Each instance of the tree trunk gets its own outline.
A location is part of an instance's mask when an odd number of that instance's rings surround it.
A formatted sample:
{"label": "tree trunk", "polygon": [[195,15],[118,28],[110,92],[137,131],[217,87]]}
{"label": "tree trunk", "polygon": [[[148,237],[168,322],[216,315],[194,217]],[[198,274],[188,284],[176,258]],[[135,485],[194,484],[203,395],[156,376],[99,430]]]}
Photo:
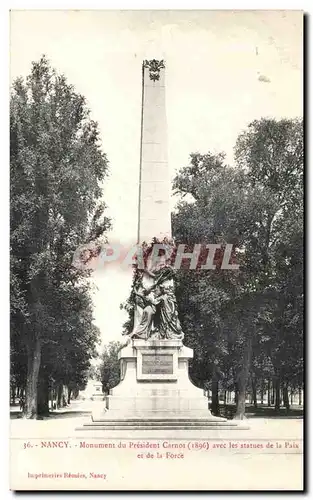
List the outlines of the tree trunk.
{"label": "tree trunk", "polygon": [[264,403],[264,382],[262,378],[261,382],[260,395],[261,405],[265,404]]}
{"label": "tree trunk", "polygon": [[40,339],[36,339],[33,345],[27,346],[28,356],[27,378],[26,385],[26,396],[25,405],[23,413],[23,416],[28,419],[37,419],[37,394],[38,376],[40,367],[41,359],[41,343]]}
{"label": "tree trunk", "polygon": [[57,409],[63,407],[63,396],[62,398],[63,392],[63,384],[59,384],[57,387],[57,394],[56,403]]}
{"label": "tree trunk", "polygon": [[63,407],[67,406],[68,404],[68,387],[65,385],[63,385],[62,398],[63,403]]}
{"label": "tree trunk", "polygon": [[254,378],[252,380],[252,396],[254,408],[257,408],[257,399],[256,382]]}
{"label": "tree trunk", "polygon": [[69,405],[71,401],[72,389],[69,388],[68,391],[68,397],[67,404]]}
{"label": "tree trunk", "polygon": [[288,391],[288,386],[286,385],[284,385],[283,390],[283,403],[287,411],[289,411],[290,407]]}
{"label": "tree trunk", "polygon": [[38,388],[38,396],[37,411],[38,415],[48,415],[49,413],[49,386],[48,379],[46,374],[40,371],[39,373]]}
{"label": "tree trunk", "polygon": [[16,388],[17,387],[13,386],[11,388],[11,401],[12,405],[15,405],[16,392]]}
{"label": "tree trunk", "polygon": [[268,407],[272,406],[271,405],[271,382],[272,381],[268,380],[267,388],[268,392],[267,396],[268,400]]}
{"label": "tree trunk", "polygon": [[53,397],[54,391],[52,388],[50,391],[50,403],[51,411],[53,411],[53,403],[54,399]]}
{"label": "tree trunk", "polygon": [[299,406],[303,405],[302,404],[302,390],[303,389],[299,388]]}
{"label": "tree trunk", "polygon": [[238,384],[237,402],[236,413],[234,418],[237,419],[242,419],[244,418],[245,410],[245,405],[246,393],[245,388],[246,390],[246,382],[244,379],[244,375],[240,375],[240,380]]}
{"label": "tree trunk", "polygon": [[293,404],[293,393],[294,395],[293,390],[291,390],[290,397],[290,403],[291,407]]}
{"label": "tree trunk", "polygon": [[275,380],[275,410],[278,411],[279,411],[280,407],[281,396],[280,393],[280,380],[278,376],[277,376]]}
{"label": "tree trunk", "polygon": [[274,405],[275,403],[275,382],[273,379],[272,386],[271,401],[271,405]]}
{"label": "tree trunk", "polygon": [[55,388],[54,387],[53,391],[52,395],[53,394],[52,398],[53,396],[53,409],[56,410],[57,406],[56,407],[57,399],[57,389]]}
{"label": "tree trunk", "polygon": [[214,367],[212,379],[212,395],[211,410],[213,414],[213,415],[217,416],[220,412],[219,407],[219,396],[218,379],[215,367]]}
{"label": "tree trunk", "polygon": [[238,403],[238,383],[236,382],[235,391],[235,395],[234,400],[236,407]]}
{"label": "tree trunk", "polygon": [[250,332],[247,339],[243,359],[243,364],[241,372],[238,378],[238,389],[237,402],[236,413],[234,419],[238,419],[241,420],[245,418],[245,409],[246,389],[248,381],[251,360],[252,350],[252,333]]}

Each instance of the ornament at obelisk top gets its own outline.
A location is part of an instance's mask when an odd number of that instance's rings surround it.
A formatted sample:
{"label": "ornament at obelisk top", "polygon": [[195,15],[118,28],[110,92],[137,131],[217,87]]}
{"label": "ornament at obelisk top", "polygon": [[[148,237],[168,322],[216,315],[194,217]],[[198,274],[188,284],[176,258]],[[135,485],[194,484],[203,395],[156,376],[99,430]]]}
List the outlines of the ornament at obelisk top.
{"label": "ornament at obelisk top", "polygon": [[159,60],[161,61],[154,59],[150,60],[144,60],[143,63],[143,67],[149,69],[149,76],[152,81],[156,81],[160,79],[160,71],[161,69],[165,69],[164,60]]}

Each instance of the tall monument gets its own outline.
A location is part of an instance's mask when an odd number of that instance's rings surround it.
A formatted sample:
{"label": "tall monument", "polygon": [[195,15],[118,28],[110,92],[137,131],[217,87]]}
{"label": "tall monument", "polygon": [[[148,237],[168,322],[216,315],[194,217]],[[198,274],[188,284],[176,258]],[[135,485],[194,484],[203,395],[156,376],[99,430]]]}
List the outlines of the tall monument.
{"label": "tall monument", "polygon": [[138,219],[138,243],[145,241],[149,242],[155,237],[161,239],[171,236],[170,193],[170,182],[167,149],[167,129],[165,99],[165,66],[163,61],[143,61],[142,70],[142,101],[140,157]]}
{"label": "tall monument", "polygon": [[175,274],[169,254],[165,251],[154,261],[153,256],[153,248],[161,243],[165,249],[174,247],[171,238],[170,199],[170,183],[167,156],[167,131],[165,101],[165,61],[145,60],[142,67],[142,103],[138,217],[138,243],[143,246],[144,266],[137,266],[132,293],[132,300],[134,305],[133,326],[119,355],[121,366],[121,380],[106,399],[106,408],[102,415],[97,417],[89,424],[85,424],[84,429],[114,430],[175,429],[239,429],[238,423],[212,416],[208,408],[208,400],[201,389],[195,387],[189,379],[188,362],[193,356],[193,350],[183,345],[184,333],[180,324],[176,301],[174,281]]}

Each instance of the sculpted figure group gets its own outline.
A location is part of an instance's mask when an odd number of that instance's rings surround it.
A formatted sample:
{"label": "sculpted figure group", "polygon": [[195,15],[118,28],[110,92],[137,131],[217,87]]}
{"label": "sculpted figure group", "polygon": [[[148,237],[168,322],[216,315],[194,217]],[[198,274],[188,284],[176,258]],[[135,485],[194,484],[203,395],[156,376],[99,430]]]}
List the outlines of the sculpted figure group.
{"label": "sculpted figure group", "polygon": [[135,303],[134,320],[134,327],[129,337],[139,339],[183,339],[184,335],[178,317],[176,298],[174,290],[173,275],[174,272],[171,266],[167,262],[162,262],[152,270],[148,268],[143,270],[140,278],[134,290]]}

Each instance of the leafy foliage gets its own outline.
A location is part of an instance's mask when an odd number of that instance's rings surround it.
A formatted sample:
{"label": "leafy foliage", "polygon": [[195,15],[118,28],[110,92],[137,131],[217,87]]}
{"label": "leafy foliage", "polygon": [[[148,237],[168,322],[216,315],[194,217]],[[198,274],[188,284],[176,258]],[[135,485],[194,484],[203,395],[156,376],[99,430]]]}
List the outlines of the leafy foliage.
{"label": "leafy foliage", "polygon": [[107,392],[114,387],[120,382],[120,363],[118,358],[118,354],[123,344],[117,341],[111,341],[108,345],[104,347],[103,352],[101,356],[101,362],[100,367],[101,381],[104,388]]}
{"label": "leafy foliage", "polygon": [[[11,317],[12,346],[23,346],[27,353],[28,365],[26,386],[26,413],[28,417],[36,417],[36,370],[40,369],[40,377],[48,378],[55,384],[75,383],[82,384],[88,371],[90,357],[94,355],[98,332],[93,323],[88,272],[72,265],[73,254],[80,245],[102,236],[109,227],[109,220],[104,214],[105,206],[100,199],[102,194],[101,185],[108,172],[108,162],[101,148],[97,124],[91,119],[83,96],[77,93],[64,77],[51,68],[46,58],[42,57],[40,61],[33,63],[31,72],[25,81],[19,77],[13,84],[10,103],[11,197]],[[16,376],[16,362],[11,375]]]}
{"label": "leafy foliage", "polygon": [[302,385],[303,349],[303,145],[302,124],[300,120],[283,120],[279,121],[262,119],[254,122],[238,138],[235,149],[236,169],[226,165],[224,154],[192,154],[188,165],[176,175],[173,186],[180,199],[173,220],[175,243],[228,243],[233,245],[236,262],[241,266],[238,272],[220,269],[205,271],[180,270],[177,276],[177,297],[186,343],[195,350],[195,357],[191,367],[191,378],[202,387],[209,387],[211,379],[217,379],[221,389],[236,389],[242,404],[237,409],[239,419],[243,417],[245,393],[251,381],[257,377],[269,380],[274,376],[283,384]]}

